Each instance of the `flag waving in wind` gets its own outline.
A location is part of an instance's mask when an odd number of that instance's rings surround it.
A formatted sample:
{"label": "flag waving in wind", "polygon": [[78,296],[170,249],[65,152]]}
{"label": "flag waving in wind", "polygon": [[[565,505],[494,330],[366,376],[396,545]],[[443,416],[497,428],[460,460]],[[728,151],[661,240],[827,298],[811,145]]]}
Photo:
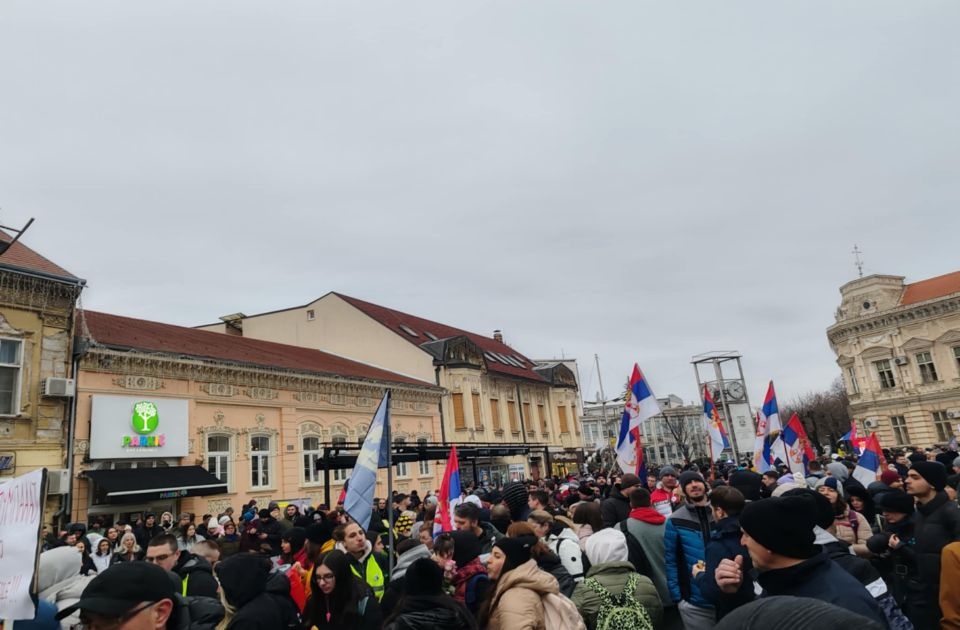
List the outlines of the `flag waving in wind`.
{"label": "flag waving in wind", "polygon": [[[779,413],[773,381],[771,380],[761,409],[758,415],[757,433],[754,454],[754,464],[758,472],[762,473],[772,469],[775,461],[774,448],[776,444],[780,443],[781,425],[779,417]],[[785,451],[779,452],[785,456]]]}
{"label": "flag waving in wind", "polygon": [[635,363],[626,394],[620,430],[616,449],[618,462],[624,473],[631,472],[636,474],[642,479],[646,479],[646,470],[640,433],[640,426],[643,421],[660,414],[660,407],[637,364]]}
{"label": "flag waving in wind", "polygon": [[865,441],[864,449],[858,460],[857,465],[852,474],[853,478],[857,479],[865,488],[871,483],[877,481],[877,477],[881,470],[883,459],[882,451],[876,433],[872,433]]}
{"label": "flag waving in wind", "polygon": [[861,451],[865,445],[866,439],[858,436],[856,421],[852,419],[851,424],[851,430],[840,438],[841,441],[849,441],[853,447],[857,452]]}
{"label": "flag waving in wind", "polygon": [[792,472],[803,472],[806,476],[808,462],[815,459],[816,455],[811,447],[802,423],[795,412],[783,430],[782,438],[787,447],[788,465]]}
{"label": "flag waving in wind", "polygon": [[453,522],[451,506],[452,502],[460,499],[461,491],[458,458],[455,444],[452,446],[439,491],[438,504],[435,517],[434,534],[453,530]]}
{"label": "flag waving in wind", "polygon": [[390,446],[390,390],[384,395],[369,427],[356,463],[350,476],[344,503],[344,511],[365,530],[369,527],[376,486],[377,469],[388,465],[388,450]]}
{"label": "flag waving in wind", "polygon": [[703,419],[707,435],[709,436],[712,459],[716,460],[720,458],[723,450],[730,447],[727,435],[720,418],[717,408],[706,384],[703,389],[704,398]]}

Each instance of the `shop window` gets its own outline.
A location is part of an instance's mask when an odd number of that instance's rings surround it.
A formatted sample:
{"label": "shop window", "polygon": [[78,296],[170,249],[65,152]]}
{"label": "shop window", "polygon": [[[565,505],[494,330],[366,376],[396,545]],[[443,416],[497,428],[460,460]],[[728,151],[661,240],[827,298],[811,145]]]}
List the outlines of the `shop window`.
{"label": "shop window", "polygon": [[19,411],[19,397],[21,377],[22,357],[22,341],[10,339],[0,339],[0,415],[17,415]]}
{"label": "shop window", "polygon": [[229,472],[230,452],[230,436],[224,435],[209,435],[207,438],[207,470],[225,484],[229,485],[231,481]]}
{"label": "shop window", "polygon": [[271,439],[267,436],[254,436],[250,438],[251,487],[258,488],[270,487],[271,481],[270,461],[271,445]]}
{"label": "shop window", "polygon": [[320,439],[315,436],[304,436],[302,440],[303,483],[307,484],[320,483],[322,480],[320,472],[317,468],[317,462],[322,458],[322,453]]}

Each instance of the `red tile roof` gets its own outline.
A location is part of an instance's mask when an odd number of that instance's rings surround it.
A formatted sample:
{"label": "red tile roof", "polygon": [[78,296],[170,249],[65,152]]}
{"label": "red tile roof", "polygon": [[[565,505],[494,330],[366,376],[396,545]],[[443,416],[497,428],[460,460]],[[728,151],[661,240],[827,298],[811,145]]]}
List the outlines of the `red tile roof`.
{"label": "red tile roof", "polygon": [[[144,350],[200,359],[212,359],[231,363],[283,369],[337,377],[378,381],[438,389],[436,385],[317,350],[184,327],[84,310],[83,315],[91,337],[98,343],[111,348]],[[78,334],[82,334],[82,327],[78,317]]]}
{"label": "red tile roof", "polygon": [[909,305],[941,297],[960,292],[960,271],[912,283],[906,285],[900,301],[900,305]]}
{"label": "red tile roof", "polygon": [[[525,367],[518,367],[506,364],[499,360],[493,361],[486,357],[487,369],[492,372],[539,382],[545,382],[544,378],[534,370],[535,363],[507,345],[492,338],[467,331],[367,302],[339,293],[333,293],[416,346],[433,340],[425,334],[430,333],[439,339],[457,336],[466,336],[484,351],[519,358]],[[416,336],[409,334],[403,327],[410,329]]]}
{"label": "red tile roof", "polygon": [[[0,266],[19,269],[51,275],[74,282],[81,280],[28,247],[22,241],[18,241],[0,255]],[[9,243],[13,240],[11,236],[0,229],[0,242]]]}

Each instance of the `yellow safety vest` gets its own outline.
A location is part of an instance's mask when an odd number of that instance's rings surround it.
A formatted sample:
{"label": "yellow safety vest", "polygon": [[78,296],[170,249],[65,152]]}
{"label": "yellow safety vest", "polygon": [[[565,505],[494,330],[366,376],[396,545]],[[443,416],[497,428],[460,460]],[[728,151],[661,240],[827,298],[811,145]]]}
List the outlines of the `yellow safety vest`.
{"label": "yellow safety vest", "polygon": [[365,576],[360,575],[355,565],[351,563],[351,571],[359,578],[364,579],[367,584],[373,589],[374,594],[379,602],[382,598],[385,588],[383,572],[371,553],[366,559]]}
{"label": "yellow safety vest", "polygon": [[187,595],[189,575],[190,574],[187,574],[182,580],[182,594],[185,598]]}

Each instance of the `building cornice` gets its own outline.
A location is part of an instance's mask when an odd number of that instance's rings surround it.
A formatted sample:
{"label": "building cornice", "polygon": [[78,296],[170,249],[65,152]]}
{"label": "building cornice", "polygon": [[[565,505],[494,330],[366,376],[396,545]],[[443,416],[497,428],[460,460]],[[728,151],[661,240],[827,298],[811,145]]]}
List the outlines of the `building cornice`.
{"label": "building cornice", "polygon": [[852,415],[859,415],[884,409],[949,401],[955,401],[960,405],[960,392],[956,389],[946,389],[941,391],[909,394],[892,398],[878,399],[851,402],[849,407]]}
{"label": "building cornice", "polygon": [[960,294],[954,294],[947,297],[895,308],[872,316],[844,322],[839,322],[827,329],[828,340],[835,351],[838,344],[850,338],[885,330],[907,324],[924,321],[952,314],[960,313]]}

